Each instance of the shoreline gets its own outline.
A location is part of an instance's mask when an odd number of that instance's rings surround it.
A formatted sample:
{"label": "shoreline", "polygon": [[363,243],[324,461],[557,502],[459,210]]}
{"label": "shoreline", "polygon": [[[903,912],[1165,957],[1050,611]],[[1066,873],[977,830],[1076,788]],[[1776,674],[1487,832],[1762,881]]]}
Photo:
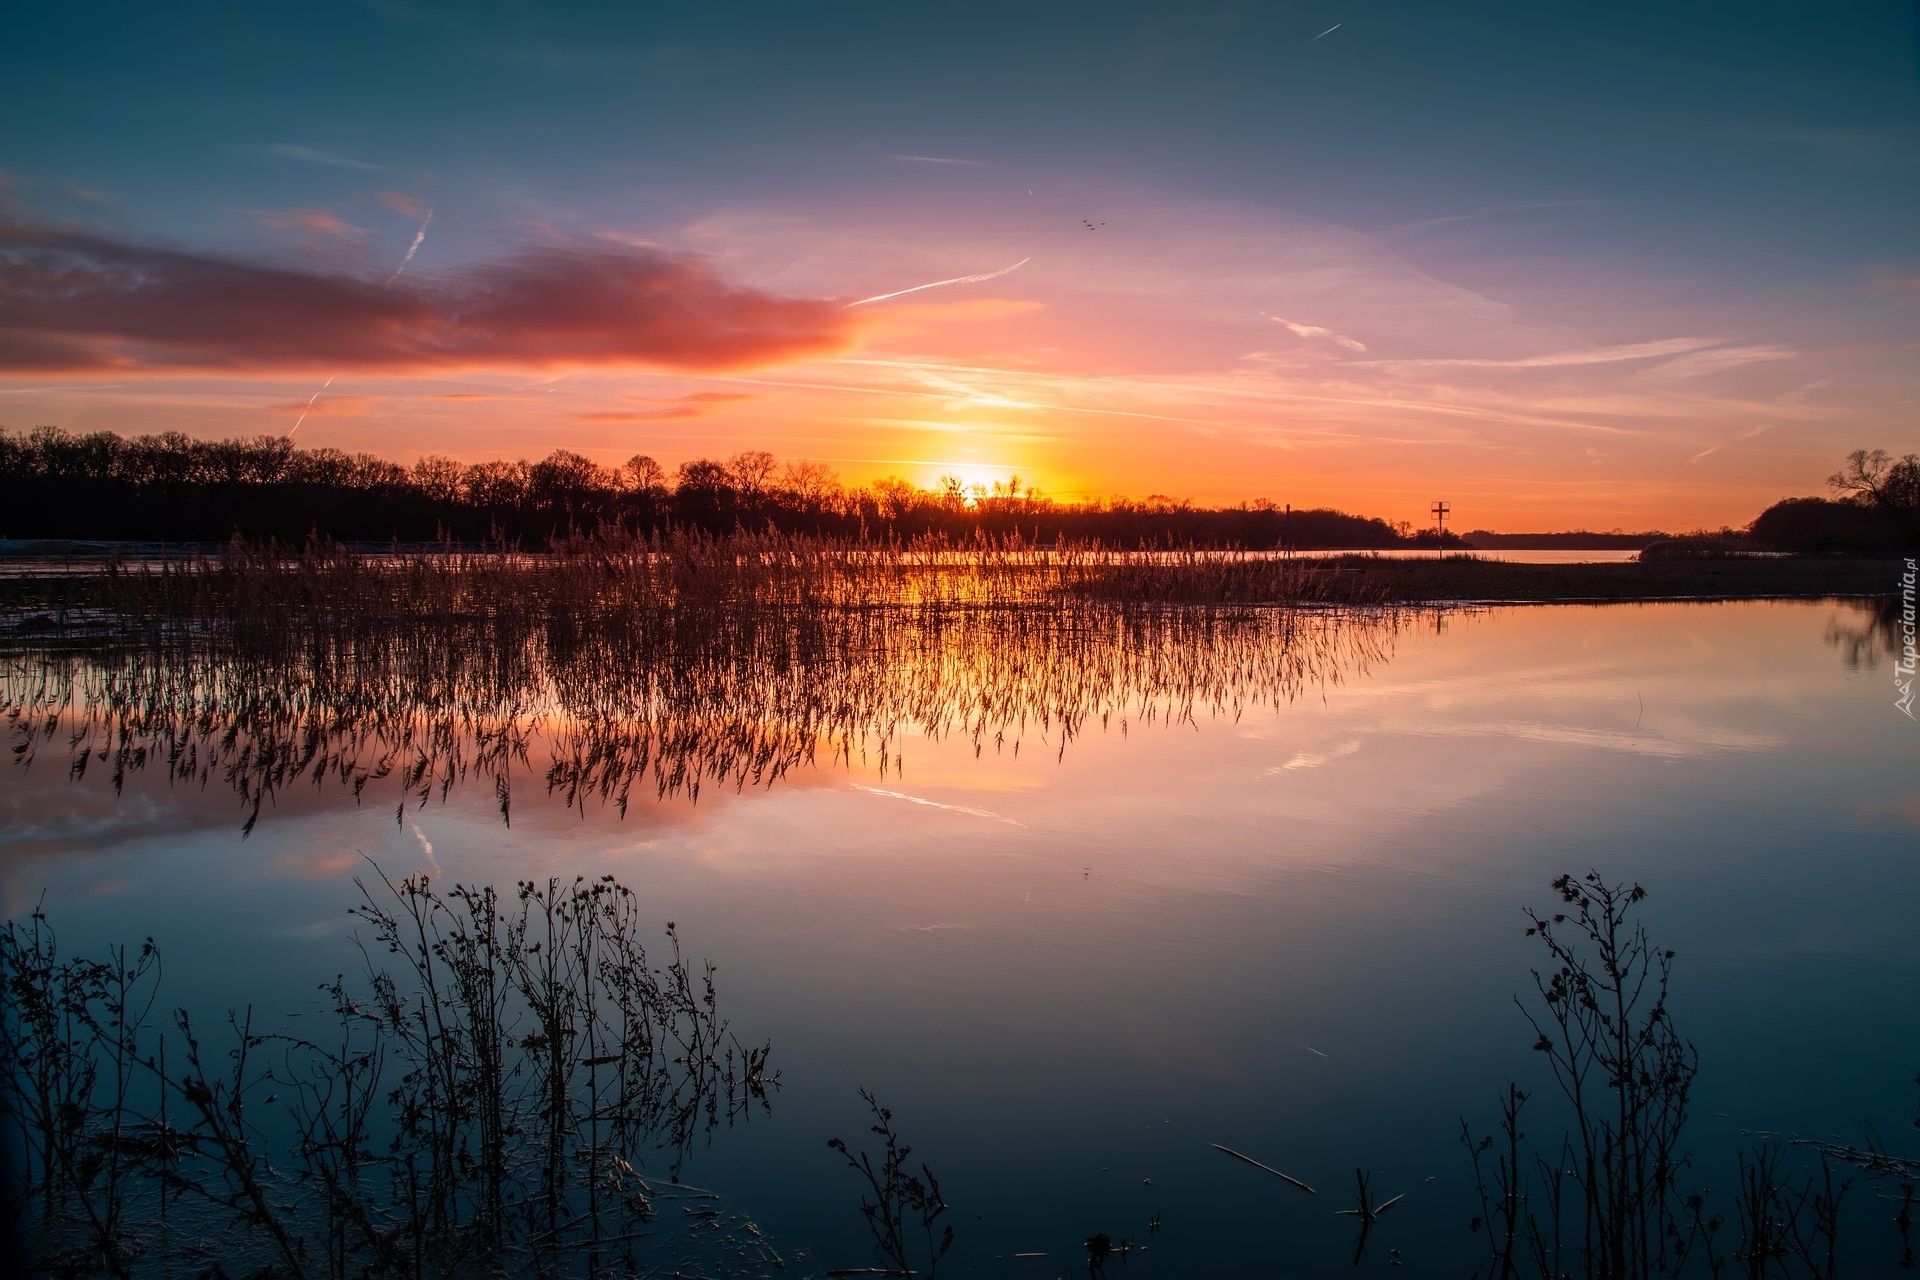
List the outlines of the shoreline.
{"label": "shoreline", "polygon": [[[938,602],[951,606],[1044,607],[1067,598],[1132,607],[1385,606],[1424,607],[1894,598],[1900,595],[1906,560],[1781,556],[1642,561],[1535,562],[1471,557],[1385,557],[1363,551],[1294,560],[1151,556],[1066,564],[1071,581],[1023,583],[1024,567],[996,557],[974,566],[992,599],[947,598],[958,584],[936,569],[931,600],[892,599],[894,565],[876,564],[879,598],[857,589],[839,604],[861,607]],[[805,565],[792,583],[776,557],[764,582],[697,555],[684,565],[642,556],[638,577],[608,575],[599,560],[531,553],[506,558],[505,577],[486,573],[475,579],[483,599],[455,602],[465,592],[432,555],[413,563],[403,550],[393,567],[407,582],[410,599],[430,581],[445,598],[429,613],[486,615],[501,590],[555,597],[569,608],[630,605],[661,590],[674,595],[676,576],[713,577],[705,604],[795,603],[790,592],[810,595],[814,574],[847,568],[844,550],[825,565]],[[0,618],[107,609],[123,594],[101,560],[0,557]],[[368,563],[350,551],[347,563],[244,565],[257,605],[308,603],[319,582],[346,594],[334,603],[351,612],[365,606],[366,579],[354,567]],[[225,572],[202,563],[182,579],[217,584]],[[128,583],[138,596],[162,581],[139,573]],[[855,552],[854,569],[868,568]]]}
{"label": "shoreline", "polygon": [[1564,563],[1536,563],[1458,558],[1392,559],[1353,555],[1330,561],[1337,572],[1356,575],[1382,590],[1389,602],[1409,604],[1497,604],[1705,602],[1769,599],[1872,598],[1898,594],[1902,560],[1807,557]]}

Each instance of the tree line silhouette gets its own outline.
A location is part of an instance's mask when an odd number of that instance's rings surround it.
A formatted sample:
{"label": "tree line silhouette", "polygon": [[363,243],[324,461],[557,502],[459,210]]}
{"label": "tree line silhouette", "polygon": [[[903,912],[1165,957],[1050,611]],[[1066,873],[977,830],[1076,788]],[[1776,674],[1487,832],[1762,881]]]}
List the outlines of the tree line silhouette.
{"label": "tree line silhouette", "polygon": [[971,488],[952,476],[928,490],[896,477],[851,487],[823,463],[781,460],[762,450],[688,461],[671,474],[645,454],[612,468],[563,448],[536,462],[496,460],[470,464],[431,454],[409,467],[366,453],[298,447],[282,436],[198,441],[179,433],[128,437],[42,427],[0,436],[0,537],[222,542],[234,535],[299,542],[311,534],[344,541],[517,540],[533,546],[570,532],[617,524],[637,533],[676,528],[723,534],[742,527],[841,537],[1013,536],[1035,543],[1098,540],[1112,546],[1169,545],[1369,549],[1411,544],[1409,528],[1329,509],[1291,511],[1264,500],[1219,509],[1164,497],[1073,503],[1052,500],[1018,479]]}
{"label": "tree line silhouette", "polygon": [[[429,454],[409,467],[368,453],[297,447],[286,437],[198,440],[177,432],[133,437],[39,427],[27,432],[0,431],[0,538],[221,543],[233,536],[298,542],[312,535],[348,542],[511,541],[537,546],[573,532],[617,526],[638,534],[675,529],[724,534],[740,528],[847,538],[1017,538],[1031,544],[1097,541],[1110,547],[1171,546],[1367,550],[1441,545],[1437,531],[1329,509],[1290,510],[1265,499],[1212,509],[1162,495],[1077,502],[1054,500],[1015,477],[986,487],[947,476],[931,490],[894,476],[851,487],[829,466],[755,450],[683,463],[672,473],[644,454],[610,468],[565,448],[540,459],[471,463]],[[1757,549],[1805,554],[1889,555],[1920,543],[1920,456],[1860,450],[1828,482],[1833,497],[1787,498],[1762,511],[1746,530],[1695,535]],[[1662,532],[1508,534],[1445,534],[1449,548],[1641,548],[1671,536]]]}

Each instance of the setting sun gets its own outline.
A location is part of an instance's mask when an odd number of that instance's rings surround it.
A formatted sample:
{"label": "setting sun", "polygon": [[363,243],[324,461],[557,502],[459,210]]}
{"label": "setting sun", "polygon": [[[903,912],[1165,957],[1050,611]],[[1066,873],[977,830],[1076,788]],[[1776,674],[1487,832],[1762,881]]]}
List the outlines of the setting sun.
{"label": "setting sun", "polygon": [[1023,490],[1034,487],[1030,481],[1012,468],[970,463],[952,463],[934,465],[924,477],[916,477],[924,489],[937,490],[945,488],[948,478],[957,479],[970,504],[976,492],[993,493],[997,487],[1004,490],[1012,479],[1019,478]]}

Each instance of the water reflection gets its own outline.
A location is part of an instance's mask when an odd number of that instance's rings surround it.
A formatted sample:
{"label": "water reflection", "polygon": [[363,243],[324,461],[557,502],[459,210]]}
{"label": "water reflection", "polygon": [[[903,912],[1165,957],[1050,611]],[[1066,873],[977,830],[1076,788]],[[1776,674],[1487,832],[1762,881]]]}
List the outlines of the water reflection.
{"label": "water reflection", "polygon": [[608,803],[623,813],[637,796],[696,798],[704,785],[766,786],[823,756],[845,765],[899,771],[899,743],[907,733],[1015,752],[1036,736],[1059,754],[1090,725],[1181,722],[1284,704],[1385,663],[1412,615],[1383,609],[1145,609],[1082,605],[1051,609],[653,609],[611,617],[445,619],[409,624],[239,630],[185,629],[135,642],[21,646],[7,658],[0,691],[18,764],[62,756],[74,778],[105,769],[118,790],[138,771],[159,770],[172,782],[225,784],[241,798],[249,831],[274,795],[299,781],[394,797],[396,815],[465,784],[492,787],[503,819],[510,818],[515,775],[536,775],[571,808]]}
{"label": "water reflection", "polygon": [[[282,790],[274,818],[241,843],[243,814],[217,770],[207,796],[162,792],[163,754],[115,801],[98,755],[83,786],[62,779],[88,699],[63,673],[35,771],[8,769],[6,890],[22,915],[42,898],[80,954],[154,932],[168,952],[167,990],[195,1009],[310,1010],[313,982],[361,964],[341,918],[362,847],[396,871],[431,871],[439,885],[614,874],[644,899],[651,941],[667,919],[721,963],[723,1005],[787,1074],[774,1111],[694,1156],[686,1176],[738,1199],[799,1275],[796,1247],[830,1265],[873,1265],[853,1181],[822,1140],[862,1132],[856,1088],[876,1090],[938,1173],[960,1236],[941,1273],[1001,1274],[1046,1251],[1045,1275],[1079,1273],[1105,1232],[1105,1275],[1342,1274],[1365,1237],[1361,1267],[1464,1276],[1488,1254],[1465,1227],[1480,1208],[1457,1117],[1489,1122],[1505,1075],[1537,1094],[1527,1125],[1549,1152],[1567,1127],[1513,996],[1533,958],[1519,914],[1560,870],[1593,866],[1652,887],[1649,927],[1681,956],[1674,1009],[1706,1065],[1689,1128],[1693,1186],[1737,1187],[1740,1129],[1857,1136],[1860,1117],[1907,1118],[1916,1048],[1911,1020],[1884,1016],[1913,1002],[1915,737],[1878,680],[1850,678],[1824,634],[1866,615],[1828,602],[1502,609],[1380,626],[1373,655],[1349,661],[1371,619],[1048,612],[1055,635],[1020,640],[1015,619],[738,614],[730,630],[647,614],[627,630],[435,624],[334,642],[180,641],[114,686],[125,699],[158,687],[219,714],[194,732],[215,743],[239,706],[299,701],[328,733],[350,692],[377,706],[438,680],[483,719],[505,705],[526,720],[507,831],[481,772],[448,804],[389,823],[404,768],[367,783],[360,809],[340,776]],[[648,805],[651,764],[625,822],[597,791],[544,793],[545,770],[591,731],[568,717],[594,696],[691,721],[729,695],[769,718],[836,695],[852,706],[811,711],[815,727],[898,707],[883,780],[878,730],[853,748],[856,776],[832,776],[832,741],[770,788],[739,795],[691,763],[704,803]],[[1207,677],[1285,642],[1296,662],[1323,646],[1329,689],[1307,682],[1259,707],[1260,677]],[[1891,1213],[1859,1182],[1846,1210],[1862,1273],[1885,1267]],[[99,649],[58,657],[15,655],[10,695],[42,664],[104,685],[128,659]],[[1101,702],[1060,688],[1106,688],[1108,724],[1154,715],[1192,718],[1176,732],[1100,732]],[[948,710],[946,739],[930,742],[910,719],[915,700]],[[1223,1143],[1320,1189],[1313,1197],[1213,1148]],[[666,667],[606,676],[599,654],[637,652]],[[1156,658],[1151,636],[1208,636],[1211,640]],[[666,1179],[651,1182],[670,1222],[714,1201],[664,1202]],[[466,670],[496,672],[492,701],[474,696]]]}
{"label": "water reflection", "polygon": [[1870,599],[1854,599],[1833,602],[1846,613],[1835,612],[1826,629],[1826,642],[1838,650],[1849,671],[1877,670],[1883,658],[1898,658],[1904,642],[1902,627],[1904,603],[1897,595]]}

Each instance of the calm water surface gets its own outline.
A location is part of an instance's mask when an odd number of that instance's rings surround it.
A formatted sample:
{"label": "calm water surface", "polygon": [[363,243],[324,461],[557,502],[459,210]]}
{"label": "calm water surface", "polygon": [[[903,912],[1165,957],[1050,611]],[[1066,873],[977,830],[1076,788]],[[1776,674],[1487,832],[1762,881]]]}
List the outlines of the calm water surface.
{"label": "calm water surface", "polygon": [[[927,649],[893,667],[893,733],[858,735],[753,782],[658,789],[648,772],[625,806],[546,790],[547,763],[581,746],[568,716],[539,721],[525,736],[507,824],[481,771],[399,814],[396,779],[282,786],[243,837],[250,810],[222,773],[169,783],[158,767],[72,779],[57,742],[0,775],[7,913],[44,901],[70,950],[152,935],[166,954],[168,999],[200,1009],[312,1010],[319,981],[360,966],[346,912],[367,865],[469,881],[614,873],[718,967],[723,1003],[746,1038],[771,1040],[784,1083],[770,1114],[721,1136],[686,1169],[819,1268],[870,1265],[853,1182],[824,1141],[862,1131],[859,1086],[877,1091],[955,1205],[958,1275],[1084,1275],[1080,1241],[1096,1231],[1146,1240],[1128,1268],[1163,1275],[1321,1275],[1352,1271],[1350,1219],[1333,1217],[1360,1166],[1382,1196],[1403,1193],[1358,1270],[1451,1276],[1471,1270],[1471,1182],[1458,1136],[1461,1115],[1487,1128],[1503,1079],[1535,1083],[1531,1036],[1512,1000],[1536,959],[1520,909],[1549,903],[1553,876],[1590,867],[1649,886],[1646,922],[1678,954],[1674,1007],[1703,1061],[1691,1134],[1697,1184],[1727,1188],[1742,1130],[1857,1138],[1868,1119],[1895,1133],[1913,1118],[1920,986],[1920,727],[1893,708],[1892,677],[1862,609],[1833,602],[1518,608],[1408,618],[1318,646],[1291,675],[1239,652],[1235,674],[1154,676],[1155,654],[1056,649],[1037,637],[948,660]],[[1882,1213],[1869,1200],[1851,1219],[1876,1259],[1892,1257]],[[1311,1198],[1211,1149],[1217,1142],[1321,1187]],[[779,708],[722,687],[704,715],[734,696],[756,718]],[[1034,695],[1076,662],[1067,693]],[[1084,719],[1043,714],[1080,696]]]}

